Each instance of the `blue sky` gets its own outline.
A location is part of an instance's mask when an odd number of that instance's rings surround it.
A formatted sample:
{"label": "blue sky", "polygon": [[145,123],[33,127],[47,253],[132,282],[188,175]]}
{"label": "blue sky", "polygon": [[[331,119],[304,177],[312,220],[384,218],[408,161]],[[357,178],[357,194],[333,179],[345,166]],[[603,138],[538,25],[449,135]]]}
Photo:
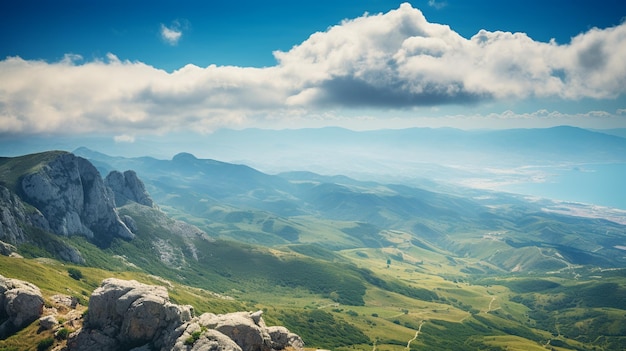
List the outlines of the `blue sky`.
{"label": "blue sky", "polygon": [[[367,12],[372,14],[392,10],[405,1],[366,0],[271,1],[89,1],[77,0],[43,1],[24,0],[4,3],[0,26],[4,36],[0,57],[17,56],[27,59],[61,60],[66,53],[80,54],[86,59],[100,58],[111,52],[121,59],[139,61],[170,71],[190,63],[201,66],[212,64],[261,67],[277,64],[271,52],[275,50],[287,51],[315,32],[322,31],[344,19],[356,18]],[[570,38],[593,27],[604,28],[620,24],[626,13],[626,3],[619,0],[582,1],[578,0],[520,1],[483,0],[477,1],[433,1],[424,0],[409,2],[415,7],[420,9],[430,22],[446,24],[467,39],[482,29],[527,33],[534,40],[547,41],[554,37],[559,43],[569,42]],[[169,45],[161,39],[161,24],[183,32],[176,45]]]}
{"label": "blue sky", "polygon": [[218,128],[291,128],[335,125],[355,129],[398,128],[417,126],[474,128],[546,127],[565,124],[594,128],[626,128],[626,33],[624,1],[602,0],[503,1],[429,0],[407,2],[378,0],[258,1],[25,1],[5,2],[0,13],[0,133],[17,134],[110,133],[132,141],[134,135],[186,130],[209,132]]}

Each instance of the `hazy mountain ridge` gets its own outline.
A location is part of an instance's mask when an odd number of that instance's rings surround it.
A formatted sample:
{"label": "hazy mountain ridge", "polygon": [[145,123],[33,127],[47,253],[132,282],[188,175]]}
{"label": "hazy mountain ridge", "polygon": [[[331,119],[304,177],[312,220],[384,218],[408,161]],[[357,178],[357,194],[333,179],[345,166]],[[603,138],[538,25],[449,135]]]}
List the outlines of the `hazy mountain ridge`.
{"label": "hazy mountain ridge", "polygon": [[[482,257],[506,270],[521,269],[531,270],[543,266],[555,269],[582,262],[609,267],[620,266],[625,261],[618,247],[623,237],[623,226],[609,221],[573,217],[542,211],[542,206],[495,193],[482,193],[494,199],[483,202],[458,195],[450,195],[402,185],[357,181],[344,176],[327,177],[308,172],[287,173],[275,176],[265,174],[243,165],[228,165],[222,162],[199,159],[189,154],[179,154],[170,161],[158,161],[142,158],[129,159],[99,157],[95,162],[110,162],[109,166],[134,164],[158,201],[185,217],[185,213],[210,222],[194,223],[208,232],[232,239],[267,245],[289,242],[294,243],[313,240],[322,245],[337,246],[312,237],[314,233],[307,229],[305,217],[310,217],[325,221],[361,222],[377,227],[379,231],[388,229],[406,231],[418,239],[462,255],[476,250],[481,244],[481,233],[503,231],[507,233],[497,237],[499,255],[510,257],[513,251],[523,252],[525,247],[546,248],[554,251],[551,255],[534,256],[530,261],[519,258],[527,266],[503,262],[497,255]],[[354,242],[355,237],[345,238],[344,248],[367,244]],[[386,241],[376,233],[377,240]],[[546,266],[542,260],[553,262]],[[467,234],[474,238],[468,241]],[[367,239],[371,244],[373,237]]]}
{"label": "hazy mountain ridge", "polygon": [[71,151],[83,146],[96,150],[107,150],[107,153],[127,157],[151,156],[160,159],[171,159],[177,151],[184,150],[200,157],[222,160],[231,163],[243,163],[265,171],[283,171],[304,170],[334,174],[345,174],[352,175],[361,170],[360,163],[369,161],[371,167],[382,161],[382,165],[418,162],[425,164],[461,164],[465,163],[494,165],[523,160],[533,163],[554,162],[557,155],[561,162],[626,162],[626,137],[621,130],[590,130],[567,126],[549,128],[494,130],[464,130],[449,128],[415,128],[387,130],[355,131],[335,127],[283,130],[245,129],[241,130],[221,129],[206,135],[176,135],[138,138],[134,143],[117,143],[105,138],[42,138],[35,140],[12,139],[8,136],[0,136],[0,147],[6,156],[14,156],[50,150],[51,146],[56,149]]}
{"label": "hazy mountain ridge", "polygon": [[[270,174],[300,170],[330,175],[341,174],[357,179],[385,183],[398,183],[435,190],[442,190],[451,185],[538,195],[551,189],[550,198],[626,209],[626,204],[606,185],[612,174],[626,177],[626,138],[618,136],[619,130],[597,131],[564,126],[551,128],[498,130],[463,130],[448,128],[416,128],[392,130],[356,131],[339,128],[280,130],[249,129],[237,130],[220,129],[208,134],[171,135],[155,137],[143,136],[130,143],[115,143],[112,139],[92,138],[38,139],[21,146],[23,141],[0,137],[0,147],[6,155],[17,155],[56,148],[72,151],[82,146],[129,158],[152,157],[152,161],[169,160],[179,151],[186,151],[202,159],[212,159],[234,164],[244,164]],[[572,187],[578,191],[569,191],[564,187],[547,188],[552,184],[564,184],[576,182]],[[109,170],[94,162],[104,176]],[[121,169],[137,169],[131,163]]]}

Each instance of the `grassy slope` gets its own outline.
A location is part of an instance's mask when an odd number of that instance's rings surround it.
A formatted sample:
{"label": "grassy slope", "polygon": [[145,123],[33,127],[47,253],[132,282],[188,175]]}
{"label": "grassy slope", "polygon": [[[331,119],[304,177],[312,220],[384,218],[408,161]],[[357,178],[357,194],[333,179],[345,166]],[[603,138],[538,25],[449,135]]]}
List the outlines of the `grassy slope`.
{"label": "grassy slope", "polygon": [[[572,280],[567,277],[511,275],[493,278],[462,273],[462,269],[473,264],[470,259],[454,258],[455,265],[446,254],[407,246],[398,239],[403,234],[392,232],[390,239],[398,242],[396,250],[409,251],[419,259],[392,260],[387,268],[388,249],[353,249],[340,252],[344,260],[352,261],[354,265],[327,266],[287,250],[271,250],[218,241],[212,243],[213,258],[202,271],[206,278],[211,270],[217,272],[228,267],[230,276],[216,275],[207,280],[194,281],[195,287],[180,285],[176,280],[189,283],[190,277],[169,279],[169,284],[153,276],[150,266],[132,268],[132,256],[122,257],[113,255],[114,248],[96,257],[98,265],[118,266],[116,271],[80,266],[85,278],[78,282],[68,277],[67,269],[72,266],[49,259],[19,259],[0,257],[0,274],[29,281],[39,286],[46,296],[61,293],[77,296],[84,302],[101,280],[110,276],[169,286],[170,295],[175,302],[193,304],[198,311],[226,312],[236,310],[266,309],[265,317],[269,324],[281,324],[302,335],[308,345],[339,350],[348,349],[371,350],[375,341],[377,350],[403,350],[424,321],[418,338],[411,342],[411,348],[436,350],[477,348],[484,349],[536,349],[549,342],[556,349],[572,349],[595,346],[599,350],[618,350],[623,344],[624,307],[622,299],[626,279],[621,271],[607,271],[604,278]],[[291,266],[304,277],[310,277],[301,267],[324,269],[336,268],[335,277],[352,277],[366,288],[362,306],[337,303],[337,297],[331,293],[318,291],[304,283],[278,286],[267,276],[256,276],[259,265],[266,265],[269,273]],[[90,244],[80,238],[73,238],[71,243],[91,257]],[[3,342],[0,346],[19,345],[24,333]],[[208,291],[217,291],[234,297],[235,301],[220,299]],[[310,279],[316,283],[334,271],[330,271]],[[175,278],[181,274],[181,270],[170,270],[169,276]],[[434,292],[437,296],[419,295],[420,291]],[[594,298],[598,292],[607,290],[607,294],[600,298]],[[561,306],[558,301],[575,301],[571,305]],[[302,260],[306,265],[293,267],[293,263]],[[407,294],[405,286],[410,286],[415,289]],[[23,332],[32,334],[32,328]],[[334,255],[328,259],[339,260]],[[322,251],[317,257],[325,257]],[[554,329],[558,324],[560,333]]]}
{"label": "grassy slope", "polygon": [[4,185],[14,192],[17,190],[18,179],[24,175],[36,172],[39,168],[60,155],[67,152],[61,151],[50,151],[52,152],[47,152],[11,158],[0,158],[0,184]]}

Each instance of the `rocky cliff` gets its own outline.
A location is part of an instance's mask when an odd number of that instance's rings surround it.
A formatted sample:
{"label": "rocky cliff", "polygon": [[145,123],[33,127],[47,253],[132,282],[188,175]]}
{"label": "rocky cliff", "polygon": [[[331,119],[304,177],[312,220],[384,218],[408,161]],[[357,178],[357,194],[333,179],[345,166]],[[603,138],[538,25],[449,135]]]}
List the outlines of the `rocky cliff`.
{"label": "rocky cliff", "polygon": [[27,209],[18,196],[13,193],[7,188],[0,185],[0,240],[16,245],[23,243],[27,240],[22,225],[34,226],[44,230],[50,231],[49,222],[38,209],[32,208]]}
{"label": "rocky cliff", "polygon": [[[0,240],[13,245],[20,245],[28,240],[24,228],[33,227],[59,235],[82,235],[101,246],[105,246],[115,237],[131,240],[134,235],[125,222],[131,223],[130,219],[122,220],[116,211],[115,192],[107,186],[97,170],[89,161],[66,152],[49,152],[40,154],[28,155],[16,158],[0,160],[0,212]],[[125,183],[121,185],[111,182],[123,194],[129,194],[129,200],[138,201],[149,206],[154,206],[142,183],[133,172],[126,172],[122,177]],[[65,255],[75,262],[82,262],[75,252]]]}
{"label": "rocky cliff", "polygon": [[108,174],[105,179],[105,184],[113,191],[115,202],[118,207],[126,204],[130,201],[149,207],[156,207],[152,199],[146,190],[144,185],[135,172],[131,170],[128,170],[123,173],[117,171],[113,171]]}
{"label": "rocky cliff", "polygon": [[95,167],[88,161],[69,153],[65,153],[58,156],[35,171],[22,177],[19,186],[24,201],[32,205],[39,210],[48,221],[50,232],[61,235],[83,235],[99,243],[107,243],[115,236],[127,239],[132,239],[134,235],[122,221],[116,212],[113,193],[105,184]]}

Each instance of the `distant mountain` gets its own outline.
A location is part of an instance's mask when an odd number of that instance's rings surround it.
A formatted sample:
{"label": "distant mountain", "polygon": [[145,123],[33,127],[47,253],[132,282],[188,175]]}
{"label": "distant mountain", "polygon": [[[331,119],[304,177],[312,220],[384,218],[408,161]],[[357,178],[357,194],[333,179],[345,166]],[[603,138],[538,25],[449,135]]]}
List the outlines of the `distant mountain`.
{"label": "distant mountain", "polygon": [[592,131],[598,132],[610,135],[617,136],[622,138],[626,138],[626,128],[615,128],[613,129],[593,129]]}
{"label": "distant mountain", "polygon": [[[170,214],[189,221],[214,236],[261,245],[294,244],[312,241],[330,249],[367,247],[386,242],[383,232],[387,230],[400,230],[429,245],[459,255],[466,255],[487,260],[503,270],[521,269],[559,269],[571,264],[583,263],[606,267],[616,267],[626,262],[619,248],[623,226],[609,221],[571,217],[543,211],[540,205],[522,201],[510,196],[491,192],[482,194],[487,200],[480,200],[480,193],[473,193],[470,198],[401,185],[359,181],[343,176],[324,176],[309,172],[293,172],[276,175],[268,175],[246,166],[199,158],[184,152],[169,160],[158,160],[150,158],[113,158],[91,153],[94,162],[113,168],[132,166],[145,181],[156,201]],[[319,228],[333,221],[344,223],[329,231],[333,237],[315,235]],[[485,245],[482,233],[501,232],[496,241]],[[373,228],[355,235],[350,228],[363,228],[362,224]],[[580,134],[580,130],[563,129],[552,132]],[[530,247],[552,253],[536,256]],[[88,150],[80,149],[76,152],[88,156]]]}
{"label": "distant mountain", "polygon": [[478,167],[519,166],[530,164],[626,162],[626,136],[618,130],[597,131],[565,126],[541,129],[479,130],[463,130],[448,128],[416,128],[393,130],[355,131],[338,128],[279,130],[248,129],[240,130],[221,129],[209,134],[192,134],[151,137],[146,135],[132,143],[114,143],[111,138],[96,137],[88,138],[65,138],[43,137],[34,140],[0,135],[0,155],[13,156],[53,149],[72,151],[83,145],[95,150],[107,150],[108,154],[130,157],[149,156],[161,159],[170,158],[182,149],[202,158],[218,159],[231,163],[244,164],[272,173],[297,170],[306,170],[318,173],[359,176],[364,179],[372,179],[372,175],[385,176],[388,181],[394,177],[426,177],[443,174],[432,165],[445,166],[446,173],[460,170],[448,167],[458,165]]}

